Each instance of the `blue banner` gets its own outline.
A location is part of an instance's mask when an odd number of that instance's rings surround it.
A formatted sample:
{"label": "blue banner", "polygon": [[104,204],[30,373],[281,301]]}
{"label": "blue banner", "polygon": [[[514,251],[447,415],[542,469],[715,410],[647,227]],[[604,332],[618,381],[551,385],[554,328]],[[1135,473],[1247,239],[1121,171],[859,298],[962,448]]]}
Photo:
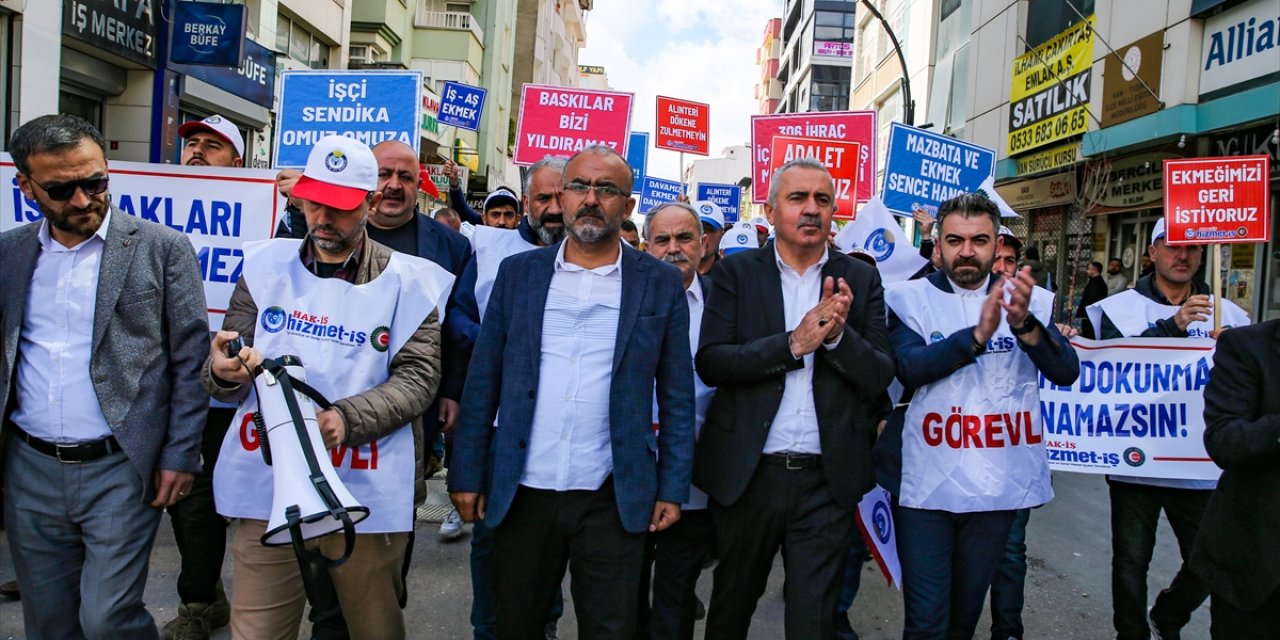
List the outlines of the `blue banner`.
{"label": "blue banner", "polygon": [[696,193],[696,200],[708,200],[720,206],[725,219],[726,225],[730,225],[739,219],[739,209],[741,197],[741,187],[736,185],[709,183],[699,183]]}
{"label": "blue banner", "polygon": [[243,55],[237,63],[221,67],[177,64],[171,62],[169,68],[181,74],[201,80],[260,106],[270,109],[273,105],[276,74],[276,54],[269,49],[245,37],[243,48]]}
{"label": "blue banner", "polygon": [[246,9],[244,5],[201,2],[176,2],[170,48],[170,61],[179,63],[225,67],[237,66],[241,59],[246,30]]}
{"label": "blue banner", "polygon": [[485,100],[487,91],[483,88],[452,82],[443,82],[442,95],[437,121],[441,124],[453,126],[474,131],[478,130]]}
{"label": "blue banner", "polygon": [[650,176],[646,176],[643,181],[638,208],[638,213],[645,214],[652,209],[664,203],[676,201],[682,194],[683,186],[680,182],[661,179]]}
{"label": "blue banner", "polygon": [[896,214],[908,216],[919,207],[935,215],[939,204],[959,194],[976,191],[982,182],[993,175],[996,154],[993,150],[947,136],[896,123],[891,124],[882,194],[885,206]]}
{"label": "blue banner", "polygon": [[403,71],[327,71],[285,71],[282,77],[274,157],[276,168],[301,168],[305,166],[309,151],[318,140],[328,135],[339,134],[361,141],[371,147],[383,141],[396,140],[409,145],[417,153],[420,144],[419,129],[421,118],[422,72],[417,70]]}
{"label": "blue banner", "polygon": [[642,185],[644,179],[647,175],[647,162],[649,143],[649,132],[631,132],[629,138],[626,159],[632,170],[633,178],[633,185]]}

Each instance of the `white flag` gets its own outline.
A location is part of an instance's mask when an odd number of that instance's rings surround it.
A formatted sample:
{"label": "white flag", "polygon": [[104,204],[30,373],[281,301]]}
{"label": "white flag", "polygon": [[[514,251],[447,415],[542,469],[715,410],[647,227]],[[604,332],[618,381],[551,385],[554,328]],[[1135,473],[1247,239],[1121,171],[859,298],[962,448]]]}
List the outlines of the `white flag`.
{"label": "white flag", "polygon": [[905,232],[897,220],[884,205],[879,196],[874,196],[859,210],[854,221],[845,225],[835,238],[836,245],[846,253],[856,248],[864,250],[875,258],[883,282],[887,283],[906,280],[928,262],[920,256],[916,247],[906,240]]}
{"label": "white flag", "polygon": [[994,178],[989,176],[982,183],[979,188],[987,197],[997,204],[1001,217],[1020,217],[999,194],[996,190],[994,183]]}
{"label": "white flag", "polygon": [[896,546],[896,534],[890,504],[891,497],[888,491],[877,485],[863,497],[857,508],[858,525],[866,543],[887,581],[901,591],[901,568]]}

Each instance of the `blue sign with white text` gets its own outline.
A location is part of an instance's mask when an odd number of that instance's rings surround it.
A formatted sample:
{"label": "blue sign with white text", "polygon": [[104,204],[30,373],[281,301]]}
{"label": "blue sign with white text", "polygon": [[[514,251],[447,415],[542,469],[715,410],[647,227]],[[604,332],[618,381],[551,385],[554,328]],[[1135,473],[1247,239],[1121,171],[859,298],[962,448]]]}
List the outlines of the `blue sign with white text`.
{"label": "blue sign with white text", "polygon": [[246,30],[246,6],[241,4],[217,4],[205,2],[176,2],[175,7],[170,50],[170,61],[179,63],[228,67],[237,66],[241,59]]}
{"label": "blue sign with white text", "polygon": [[481,88],[453,82],[444,82],[442,89],[440,107],[437,120],[440,124],[476,131],[479,127],[487,90]]}
{"label": "blue sign with white text", "polygon": [[996,154],[994,150],[940,134],[896,123],[891,123],[882,194],[885,206],[895,214],[909,216],[919,207],[936,214],[937,206],[954,196],[975,191],[989,177],[993,176]]}
{"label": "blue sign with white text", "polygon": [[422,72],[418,70],[398,70],[322,71],[300,70],[286,72],[282,75],[274,158],[276,168],[300,168],[306,165],[307,157],[313,145],[326,135],[339,134],[361,141],[371,147],[384,141],[395,140],[408,145],[417,153],[420,145],[419,131],[422,105]]}
{"label": "blue sign with white text", "polygon": [[739,210],[741,195],[741,187],[736,185],[709,183],[699,183],[696,193],[696,200],[708,200],[720,206],[727,225],[731,225],[739,219]]}
{"label": "blue sign with white text", "polygon": [[169,68],[186,76],[200,80],[268,109],[273,106],[276,75],[276,54],[269,49],[245,37],[242,57],[234,64],[220,67],[212,66],[184,65],[170,62]]}
{"label": "blue sign with white text", "polygon": [[649,142],[649,132],[632,132],[629,139],[626,159],[632,170],[633,178],[633,185],[641,185],[647,174],[647,162]]}
{"label": "blue sign with white text", "polygon": [[643,181],[638,208],[638,212],[642,214],[648,213],[652,209],[664,203],[676,201],[682,194],[683,186],[680,182],[661,179],[650,176],[646,176]]}

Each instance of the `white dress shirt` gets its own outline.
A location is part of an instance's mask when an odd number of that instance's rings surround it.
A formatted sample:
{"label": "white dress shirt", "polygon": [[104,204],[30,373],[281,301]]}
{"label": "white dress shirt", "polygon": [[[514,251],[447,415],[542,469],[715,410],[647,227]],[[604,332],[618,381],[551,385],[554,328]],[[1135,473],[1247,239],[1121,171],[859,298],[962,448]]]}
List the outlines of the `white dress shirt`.
{"label": "white dress shirt", "polygon": [[[818,422],[813,392],[814,354],[803,356],[804,368],[786,373],[782,399],[769,431],[763,451],[764,454],[787,453],[821,454],[821,447]],[[778,254],[775,244],[775,260],[779,270],[787,331],[793,331],[809,311],[820,302],[822,287],[822,269],[828,260],[828,255],[825,251],[818,262],[799,273],[786,264]],[[823,347],[829,349],[834,348],[839,341]]]}
{"label": "white dress shirt", "polygon": [[[691,365],[699,343],[701,325],[705,303],[704,292],[699,279],[696,275],[694,281],[686,290],[686,301],[688,305],[690,319],[689,336],[691,348]],[[695,391],[695,443],[704,423],[715,390],[704,383],[695,371],[694,375]],[[691,484],[689,501],[681,505],[681,510],[694,510],[708,508],[708,495]],[[659,428],[659,407],[655,390],[653,405],[653,421],[655,430]]]}
{"label": "white dress shirt", "polygon": [[43,222],[38,236],[41,247],[33,273],[21,329],[16,376],[16,405],[10,419],[30,435],[45,440],[62,443],[97,440],[113,435],[99,404],[90,374],[90,363],[99,271],[111,216],[109,210],[95,235],[69,249],[51,238],[48,221]]}
{"label": "white dress shirt", "polygon": [[520,483],[533,488],[561,491],[599,489],[613,469],[609,410],[612,372],[622,293],[622,251],[615,263],[589,270],[568,262],[564,258],[565,243],[560,243],[544,311],[538,388],[528,447],[527,461]]}

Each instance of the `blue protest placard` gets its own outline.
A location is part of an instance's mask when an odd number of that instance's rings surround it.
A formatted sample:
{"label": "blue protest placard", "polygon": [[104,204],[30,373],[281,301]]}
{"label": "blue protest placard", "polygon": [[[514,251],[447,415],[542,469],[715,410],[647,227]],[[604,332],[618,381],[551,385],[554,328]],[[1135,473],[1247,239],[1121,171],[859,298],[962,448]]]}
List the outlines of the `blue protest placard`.
{"label": "blue protest placard", "polygon": [[305,166],[308,153],[317,140],[332,134],[341,134],[363,142],[371,147],[383,141],[396,140],[409,145],[417,153],[420,144],[419,129],[421,118],[422,71],[416,70],[365,70],[355,71],[323,70],[296,70],[282,74],[274,158],[276,168],[301,168]]}
{"label": "blue protest placard", "polygon": [[179,2],[175,4],[170,52],[170,61],[179,63],[225,67],[239,66],[246,32],[246,6],[241,4],[218,4],[203,2]]}
{"label": "blue protest placard", "polygon": [[940,203],[957,195],[977,190],[983,181],[993,175],[996,154],[993,150],[947,136],[896,123],[891,124],[882,194],[885,206],[897,215],[909,216],[918,207],[935,214]]}
{"label": "blue protest placard", "polygon": [[739,210],[741,194],[741,187],[729,184],[699,183],[696,193],[696,200],[708,200],[720,206],[727,225],[739,220]]}
{"label": "blue protest placard", "polygon": [[453,82],[443,82],[441,104],[437,119],[439,123],[465,129],[476,131],[479,127],[487,90],[482,88]]}
{"label": "blue protest placard", "polygon": [[647,176],[643,179],[638,208],[638,212],[644,214],[661,204],[675,201],[682,195],[683,185],[679,182]]}
{"label": "blue protest placard", "polygon": [[626,159],[632,170],[634,185],[641,185],[647,174],[647,161],[649,142],[649,132],[631,132],[628,144]]}

